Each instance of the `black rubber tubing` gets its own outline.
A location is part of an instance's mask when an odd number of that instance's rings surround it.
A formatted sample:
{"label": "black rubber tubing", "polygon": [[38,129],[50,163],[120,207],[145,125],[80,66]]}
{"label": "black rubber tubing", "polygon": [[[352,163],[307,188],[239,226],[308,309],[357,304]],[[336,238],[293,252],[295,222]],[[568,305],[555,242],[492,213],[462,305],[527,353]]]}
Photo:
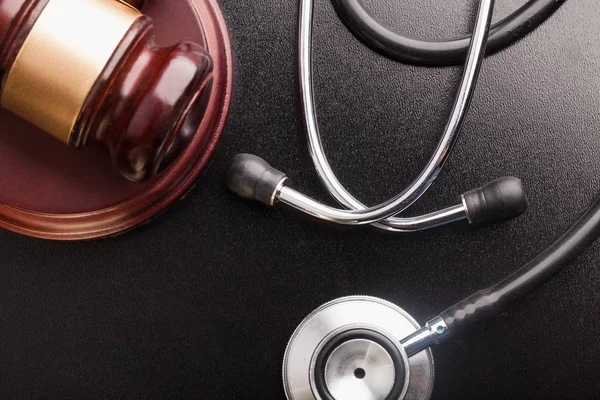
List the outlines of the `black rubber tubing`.
{"label": "black rubber tubing", "polygon": [[458,333],[485,318],[499,314],[550,279],[587,249],[600,235],[600,197],[595,202],[575,224],[559,239],[534,259],[510,276],[492,287],[478,292],[444,311],[440,315],[448,327],[451,335]]}
{"label": "black rubber tubing", "polygon": [[[417,39],[400,35],[383,26],[365,9],[360,0],[332,0],[338,14],[349,30],[366,45],[373,50],[387,57],[404,63],[425,66],[445,66],[462,65],[467,55],[470,39],[470,35],[452,39],[440,40]],[[509,16],[493,25],[490,30],[486,55],[492,55],[513,44],[536,29],[558,9],[567,0],[531,0]]]}

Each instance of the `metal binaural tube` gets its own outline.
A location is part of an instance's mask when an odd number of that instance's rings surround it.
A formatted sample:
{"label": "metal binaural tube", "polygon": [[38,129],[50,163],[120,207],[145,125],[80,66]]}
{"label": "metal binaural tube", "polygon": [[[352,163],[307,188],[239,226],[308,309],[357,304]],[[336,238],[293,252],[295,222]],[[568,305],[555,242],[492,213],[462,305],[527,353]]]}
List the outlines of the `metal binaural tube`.
{"label": "metal binaural tube", "polygon": [[299,39],[299,62],[302,102],[311,155],[318,173],[329,191],[338,201],[350,209],[341,209],[327,206],[286,186],[285,174],[275,169],[263,160],[253,155],[239,154],[231,162],[226,181],[228,188],[242,197],[258,200],[270,206],[280,201],[305,213],[321,219],[340,224],[353,225],[372,224],[380,228],[392,231],[410,232],[431,228],[467,218],[471,224],[502,220],[513,218],[524,212],[527,206],[521,183],[517,178],[507,177],[492,181],[483,187],[464,193],[461,204],[432,213],[412,218],[390,218],[409,207],[427,191],[441,171],[456,141],[470,104],[483,58],[493,8],[494,0],[480,0],[476,23],[465,69],[450,117],[435,152],[423,170],[407,189],[384,203],[368,208],[357,200],[343,187],[330,167],[322,145],[317,123],[312,82],[311,44],[313,0],[301,0]]}
{"label": "metal binaural tube", "polygon": [[[347,211],[336,209],[322,204],[284,185],[279,191],[278,200],[283,203],[315,217],[333,222],[354,225],[367,224],[370,222],[364,222],[357,218],[353,220],[346,219]],[[465,206],[462,203],[457,205],[431,213],[415,217],[402,219],[404,227],[403,230],[407,232],[423,230],[447,224],[467,218]]]}
{"label": "metal binaural tube", "polygon": [[[299,56],[300,90],[306,130],[309,142],[309,150],[317,172],[328,190],[340,203],[353,210],[362,210],[359,214],[352,213],[332,212],[327,207],[321,207],[318,217],[340,223],[372,223],[402,212],[422,196],[438,176],[448,157],[456,140],[472,99],[478,75],[485,52],[487,37],[493,9],[494,0],[480,0],[475,28],[473,32],[465,69],[449,120],[435,152],[421,173],[413,183],[399,195],[378,207],[368,208],[351,195],[338,180],[327,159],[322,143],[317,122],[313,89],[312,54],[313,0],[302,0],[300,5]],[[413,219],[389,218],[374,225],[380,228],[393,231],[412,231]],[[301,204],[286,203],[302,210]]]}

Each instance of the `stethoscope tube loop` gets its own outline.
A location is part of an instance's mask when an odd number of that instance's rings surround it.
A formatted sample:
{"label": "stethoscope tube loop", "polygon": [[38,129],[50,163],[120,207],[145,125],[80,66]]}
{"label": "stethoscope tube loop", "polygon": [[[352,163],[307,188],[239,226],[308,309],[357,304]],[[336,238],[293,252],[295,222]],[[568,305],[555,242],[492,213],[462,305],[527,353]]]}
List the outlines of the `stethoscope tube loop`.
{"label": "stethoscope tube loop", "polygon": [[[470,40],[469,35],[453,39],[431,40],[407,37],[394,32],[380,24],[363,6],[361,0],[332,0],[333,4],[341,19],[352,33],[370,48],[387,57],[405,63],[424,66],[445,66],[460,65],[467,53]],[[508,47],[536,29],[560,7],[564,4],[566,0],[531,0],[512,14],[491,27],[487,47],[486,55],[494,54]]]}

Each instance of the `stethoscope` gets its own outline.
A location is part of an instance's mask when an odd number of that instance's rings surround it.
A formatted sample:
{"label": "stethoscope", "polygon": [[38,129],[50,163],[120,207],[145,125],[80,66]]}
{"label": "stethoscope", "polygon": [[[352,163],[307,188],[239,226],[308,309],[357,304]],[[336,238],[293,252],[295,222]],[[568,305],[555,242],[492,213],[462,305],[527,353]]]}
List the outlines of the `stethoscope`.
{"label": "stethoscope", "polygon": [[[406,311],[391,303],[372,297],[359,296],[339,298],[314,310],[295,330],[286,348],[283,365],[283,380],[287,398],[297,400],[428,399],[432,392],[434,373],[431,346],[481,323],[485,318],[499,314],[550,279],[589,247],[600,234],[600,197],[567,232],[537,257],[499,283],[472,295],[450,307],[421,327]],[[470,101],[484,54],[493,7],[493,0],[480,0],[475,27],[469,47],[465,71],[450,119],[434,155],[418,178],[400,195],[377,207],[367,208],[351,196],[336,179],[325,158],[318,133],[314,107],[310,67],[310,43],[312,19],[312,0],[302,0],[300,22],[300,65],[302,100],[312,156],[319,174],[334,197],[352,211],[334,209],[323,205],[287,187],[286,176],[255,156],[241,155],[234,158],[226,183],[235,193],[273,205],[279,201],[322,219],[345,224],[374,224],[381,228],[398,231],[420,230],[466,218],[473,223],[513,217],[523,212],[526,205],[520,183],[516,178],[505,178],[462,195],[462,204],[434,213],[411,219],[389,218],[411,205],[420,197],[438,175],[454,143]],[[531,1],[519,11],[535,9],[548,17],[551,2],[557,8],[563,3],[550,0]],[[359,4],[356,0],[333,0],[350,8]],[[378,50],[386,54],[399,39],[386,45]],[[428,52],[419,54],[422,62],[431,65]],[[446,62],[452,62],[452,55],[462,52],[459,46],[449,53]],[[366,36],[382,31],[376,29],[372,32],[360,31]],[[539,24],[543,19],[533,19]],[[369,20],[363,16],[361,22]]]}

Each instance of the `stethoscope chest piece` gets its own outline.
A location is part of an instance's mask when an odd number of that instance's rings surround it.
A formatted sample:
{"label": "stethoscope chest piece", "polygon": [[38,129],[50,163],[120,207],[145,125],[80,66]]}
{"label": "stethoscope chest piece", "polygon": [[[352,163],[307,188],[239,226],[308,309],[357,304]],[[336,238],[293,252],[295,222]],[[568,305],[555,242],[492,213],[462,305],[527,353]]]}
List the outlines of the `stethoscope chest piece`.
{"label": "stethoscope chest piece", "polygon": [[337,299],[322,306],[309,315],[294,332],[286,350],[283,367],[283,379],[287,398],[291,400],[421,400],[430,398],[434,379],[433,358],[430,350],[425,350],[409,359],[400,341],[420,328],[416,321],[402,309],[386,301],[372,297],[357,296]]}

